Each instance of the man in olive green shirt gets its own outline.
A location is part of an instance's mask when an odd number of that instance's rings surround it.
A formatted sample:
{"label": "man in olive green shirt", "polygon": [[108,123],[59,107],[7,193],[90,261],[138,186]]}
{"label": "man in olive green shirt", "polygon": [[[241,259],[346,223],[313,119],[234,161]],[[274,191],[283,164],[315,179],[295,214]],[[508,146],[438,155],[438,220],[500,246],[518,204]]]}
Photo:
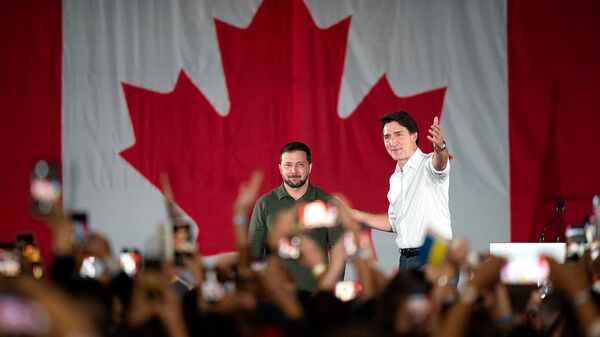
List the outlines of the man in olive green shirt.
{"label": "man in olive green shirt", "polygon": [[[279,211],[292,207],[298,202],[309,202],[317,200],[329,201],[332,196],[309,183],[309,177],[312,166],[309,146],[299,142],[292,142],[285,145],[280,152],[280,160],[279,169],[283,180],[283,184],[264,195],[256,202],[249,226],[249,239],[250,247],[253,258],[260,259],[264,257],[266,246],[265,240],[271,231],[273,223]],[[285,259],[285,264],[300,290],[315,291],[315,283],[310,271],[300,265],[295,260]],[[342,232],[340,227],[332,228],[318,228],[309,230],[305,233],[321,247],[326,257],[328,249],[338,240]]]}

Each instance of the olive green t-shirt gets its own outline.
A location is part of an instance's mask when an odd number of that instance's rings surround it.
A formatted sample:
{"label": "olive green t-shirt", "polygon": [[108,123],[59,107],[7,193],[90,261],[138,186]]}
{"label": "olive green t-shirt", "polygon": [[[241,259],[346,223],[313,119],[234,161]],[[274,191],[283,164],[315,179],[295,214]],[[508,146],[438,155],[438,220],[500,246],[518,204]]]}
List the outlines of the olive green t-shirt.
{"label": "olive green t-shirt", "polygon": [[[256,259],[260,259],[264,257],[266,248],[266,238],[270,233],[275,219],[279,211],[292,207],[298,202],[309,202],[317,200],[329,201],[331,197],[329,194],[309,183],[306,193],[298,200],[291,197],[284,188],[283,184],[264,195],[256,202],[249,225],[249,243],[252,256]],[[310,271],[300,265],[294,260],[285,259],[284,263],[295,281],[299,289],[310,291],[315,291],[315,283]],[[326,257],[327,255],[328,247],[332,247],[341,235],[342,230],[339,226],[332,228],[320,228],[308,230],[305,233],[314,240],[323,250]]]}

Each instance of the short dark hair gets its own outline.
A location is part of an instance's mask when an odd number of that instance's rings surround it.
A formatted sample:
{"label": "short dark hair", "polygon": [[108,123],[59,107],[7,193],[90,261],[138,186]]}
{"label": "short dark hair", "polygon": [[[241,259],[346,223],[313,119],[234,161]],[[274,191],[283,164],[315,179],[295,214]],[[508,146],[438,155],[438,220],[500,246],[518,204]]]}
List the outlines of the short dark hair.
{"label": "short dark hair", "polygon": [[[399,111],[397,112],[393,112],[386,115],[380,118],[380,123],[382,131],[385,125],[391,122],[398,122],[402,126],[406,127],[410,134],[418,133],[418,129],[417,124],[410,114],[404,111]],[[416,145],[419,145],[419,139],[417,136]]]}
{"label": "short dark hair", "polygon": [[280,152],[280,160],[281,162],[282,155],[287,152],[300,151],[302,151],[306,153],[306,155],[308,163],[311,163],[311,155],[310,148],[305,144],[301,142],[289,142],[283,146]]}

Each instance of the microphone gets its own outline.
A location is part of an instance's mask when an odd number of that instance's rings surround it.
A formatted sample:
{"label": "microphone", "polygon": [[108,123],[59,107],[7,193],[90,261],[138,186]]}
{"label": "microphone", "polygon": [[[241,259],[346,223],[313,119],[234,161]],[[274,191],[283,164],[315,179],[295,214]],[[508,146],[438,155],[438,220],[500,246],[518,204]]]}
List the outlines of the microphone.
{"label": "microphone", "polygon": [[560,199],[556,201],[556,206],[557,214],[559,217],[559,222],[558,222],[555,234],[555,242],[559,242],[559,235],[560,227],[563,221],[563,214],[565,206],[565,201]]}
{"label": "microphone", "polygon": [[[563,207],[564,209],[564,201],[563,201],[559,199],[556,203],[556,213],[554,217],[547,223],[543,226],[543,229],[540,236],[539,242],[543,243],[544,241],[545,243],[545,231],[554,223],[557,218],[562,217],[562,211]],[[562,218],[561,219],[560,221],[562,221]]]}

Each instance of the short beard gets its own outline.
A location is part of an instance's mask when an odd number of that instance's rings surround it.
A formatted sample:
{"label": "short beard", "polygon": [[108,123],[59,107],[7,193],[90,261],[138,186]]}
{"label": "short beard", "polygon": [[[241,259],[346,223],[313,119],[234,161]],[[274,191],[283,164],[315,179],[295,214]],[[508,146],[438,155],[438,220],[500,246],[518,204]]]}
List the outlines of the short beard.
{"label": "short beard", "polygon": [[292,183],[292,181],[288,179],[284,179],[284,183],[288,186],[292,188],[299,188],[306,184],[308,177],[306,178],[301,180],[297,183],[296,184]]}

